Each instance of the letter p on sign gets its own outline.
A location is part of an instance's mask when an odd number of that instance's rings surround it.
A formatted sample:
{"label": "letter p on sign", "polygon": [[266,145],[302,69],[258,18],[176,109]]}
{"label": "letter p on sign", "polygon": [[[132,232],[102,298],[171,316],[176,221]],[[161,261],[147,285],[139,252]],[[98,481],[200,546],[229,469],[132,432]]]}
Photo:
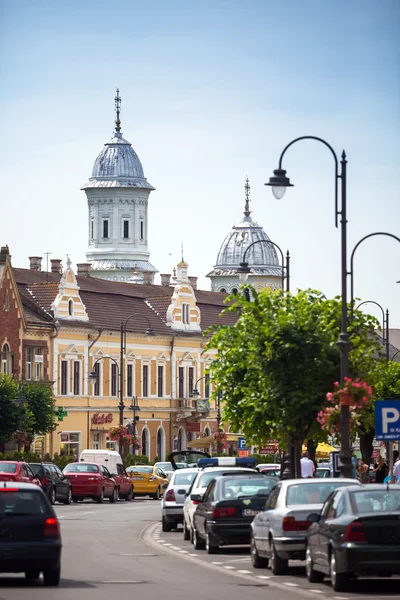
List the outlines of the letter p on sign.
{"label": "letter p on sign", "polygon": [[388,433],[388,425],[396,422],[400,420],[400,411],[395,408],[391,408],[387,407],[389,408],[382,408],[382,429],[384,434]]}

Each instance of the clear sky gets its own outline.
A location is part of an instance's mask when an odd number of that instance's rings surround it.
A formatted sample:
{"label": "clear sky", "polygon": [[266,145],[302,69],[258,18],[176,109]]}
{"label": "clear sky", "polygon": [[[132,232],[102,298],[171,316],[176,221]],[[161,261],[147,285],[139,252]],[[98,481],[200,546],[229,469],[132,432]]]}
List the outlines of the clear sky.
{"label": "clear sky", "polygon": [[[9,244],[15,266],[28,267],[28,256],[51,252],[54,259],[70,254],[73,262],[84,262],[87,245],[87,207],[85,194],[78,189],[89,178],[94,160],[113,131],[115,87],[122,93],[122,131],[138,153],[149,181],[157,190],[151,194],[149,222],[151,261],[162,273],[170,272],[180,258],[181,241],[191,274],[199,276],[201,287],[210,288],[205,274],[211,270],[224,237],[243,214],[245,177],[250,179],[253,217],[283,250],[289,249],[292,257],[292,289],[312,287],[332,296],[340,293],[340,231],[334,228],[334,163],[325,146],[309,141],[293,146],[283,164],[295,186],[278,202],[265,186],[284,146],[296,136],[313,135],[326,139],[339,155],[345,148],[348,158],[348,193],[349,249],[368,232],[385,231],[400,235],[400,0],[164,0],[121,0],[114,2],[99,0],[1,0],[1,182],[0,245]],[[374,237],[360,246],[355,259],[355,292],[362,300],[375,300],[390,310],[392,327],[400,326],[400,244],[388,238]]]}

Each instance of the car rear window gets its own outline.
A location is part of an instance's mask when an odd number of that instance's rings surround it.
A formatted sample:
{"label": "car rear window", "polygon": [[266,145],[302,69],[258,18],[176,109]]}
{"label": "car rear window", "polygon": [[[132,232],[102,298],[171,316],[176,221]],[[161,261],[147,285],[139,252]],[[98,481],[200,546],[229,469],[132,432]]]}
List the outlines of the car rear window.
{"label": "car rear window", "polygon": [[400,511],[400,490],[388,490],[385,488],[377,491],[363,490],[350,493],[353,510],[357,514],[361,514],[377,512],[378,513],[385,512]]}
{"label": "car rear window", "polygon": [[42,466],[39,464],[34,464],[30,463],[29,465],[31,469],[34,473],[35,475],[40,476],[42,472],[41,470]]}
{"label": "car rear window", "polygon": [[223,500],[227,499],[238,498],[245,496],[254,496],[258,495],[263,496],[267,496],[270,490],[276,482],[271,482],[267,480],[252,478],[240,479],[236,478],[234,479],[228,479],[223,482],[221,495]]}
{"label": "car rear window", "polygon": [[7,473],[15,473],[17,465],[12,463],[0,463],[0,472]]}
{"label": "car rear window", "polygon": [[196,483],[196,487],[207,487],[209,483],[217,477],[225,474],[229,475],[240,474],[240,470],[236,471],[233,469],[213,469],[213,470],[202,474],[199,478],[198,482]]}
{"label": "car rear window", "polygon": [[43,493],[39,491],[26,491],[22,490],[14,491],[4,491],[0,490],[0,516],[18,516],[41,515],[45,515],[50,513],[49,506]]}
{"label": "car rear window", "polygon": [[136,466],[128,468],[129,473],[130,472],[148,473],[152,474],[153,472],[153,467],[151,466]]}
{"label": "car rear window", "polygon": [[324,483],[302,483],[291,485],[287,488],[286,504],[287,506],[296,505],[319,504],[323,504],[332,491],[344,485],[349,485],[346,483],[340,483],[339,479],[338,482]]}
{"label": "car rear window", "polygon": [[197,474],[197,472],[186,473],[184,472],[180,472],[175,474],[174,479],[174,484],[181,485],[191,485],[192,482]]}
{"label": "car rear window", "polygon": [[82,463],[71,463],[65,467],[64,472],[68,472],[89,473],[98,473],[99,469],[97,465],[88,464]]}
{"label": "car rear window", "polygon": [[172,464],[169,462],[159,462],[161,463],[156,463],[156,465],[155,466],[165,471],[172,471],[173,469]]}

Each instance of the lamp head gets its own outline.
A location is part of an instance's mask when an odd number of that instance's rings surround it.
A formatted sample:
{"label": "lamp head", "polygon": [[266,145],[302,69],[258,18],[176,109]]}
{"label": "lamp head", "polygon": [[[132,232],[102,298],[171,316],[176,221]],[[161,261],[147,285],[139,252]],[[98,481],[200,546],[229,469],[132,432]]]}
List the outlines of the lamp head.
{"label": "lamp head", "polygon": [[145,333],[146,336],[149,337],[154,337],[155,335],[155,334],[151,326],[149,326]]}
{"label": "lamp head", "polygon": [[92,381],[92,382],[96,382],[98,378],[98,376],[97,372],[93,370],[93,371],[89,373],[88,379]]}
{"label": "lamp head", "polygon": [[286,170],[280,169],[275,169],[274,172],[274,176],[269,178],[269,182],[264,185],[272,186],[272,191],[274,195],[277,199],[281,199],[284,195],[287,187],[293,187],[293,184],[290,183],[290,179],[286,175]]}
{"label": "lamp head", "polygon": [[200,396],[200,393],[198,389],[196,388],[195,387],[192,391],[191,396],[196,398],[196,397]]}

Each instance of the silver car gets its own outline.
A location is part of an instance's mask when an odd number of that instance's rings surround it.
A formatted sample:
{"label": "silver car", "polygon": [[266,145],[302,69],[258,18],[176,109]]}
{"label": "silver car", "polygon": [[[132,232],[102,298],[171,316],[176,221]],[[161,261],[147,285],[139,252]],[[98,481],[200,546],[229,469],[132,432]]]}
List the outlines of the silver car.
{"label": "silver car", "polygon": [[304,560],[306,551],[306,533],[310,524],[307,519],[310,513],[319,512],[330,493],[337,488],[342,486],[357,485],[357,481],[353,479],[334,478],[316,479],[295,479],[280,481],[271,491],[265,506],[265,510],[256,515],[251,526],[251,558],[254,568],[267,567],[270,559],[273,575],[282,575],[287,568],[289,559],[295,559]]}
{"label": "silver car", "polygon": [[168,532],[175,528],[178,524],[183,522],[183,507],[187,493],[194,479],[198,473],[198,468],[185,468],[174,471],[168,486],[165,491],[161,502],[162,524],[162,532]]}

